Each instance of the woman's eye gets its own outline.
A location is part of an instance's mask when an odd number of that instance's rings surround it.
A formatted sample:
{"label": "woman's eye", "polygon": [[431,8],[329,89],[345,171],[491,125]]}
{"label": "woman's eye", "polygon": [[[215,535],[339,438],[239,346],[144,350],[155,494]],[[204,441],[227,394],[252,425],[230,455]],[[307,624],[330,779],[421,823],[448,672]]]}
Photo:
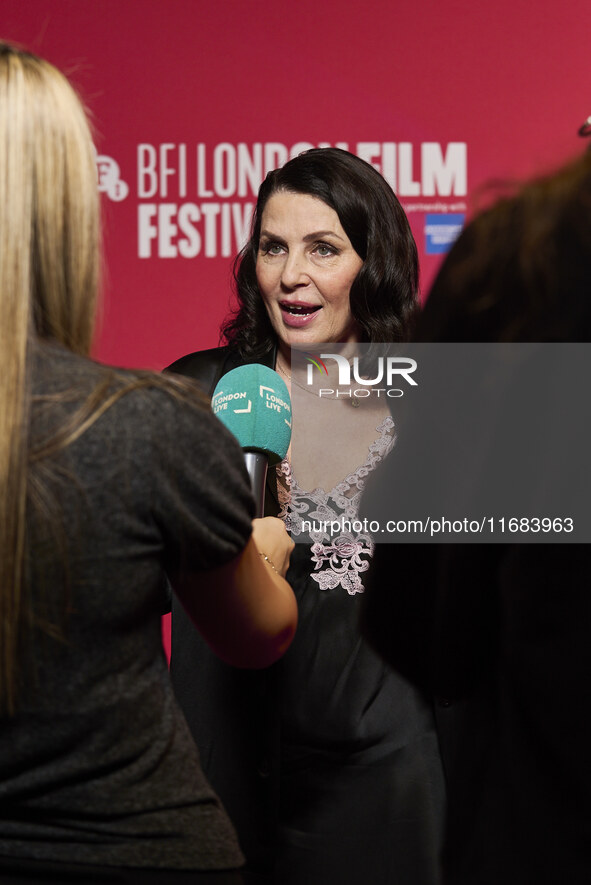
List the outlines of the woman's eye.
{"label": "woman's eye", "polygon": [[281,243],[273,242],[267,242],[261,244],[261,251],[265,254],[274,255],[278,255],[283,252],[284,248]]}
{"label": "woman's eye", "polygon": [[316,245],[315,250],[320,257],[326,257],[331,256],[336,254],[336,250],[331,246],[325,243],[320,243]]}

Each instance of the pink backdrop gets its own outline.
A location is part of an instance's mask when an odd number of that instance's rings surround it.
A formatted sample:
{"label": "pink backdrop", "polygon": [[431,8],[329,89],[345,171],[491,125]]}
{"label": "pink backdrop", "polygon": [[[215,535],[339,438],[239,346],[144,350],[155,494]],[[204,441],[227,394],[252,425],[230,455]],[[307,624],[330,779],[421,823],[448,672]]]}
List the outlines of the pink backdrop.
{"label": "pink backdrop", "polygon": [[591,7],[588,1],[500,0],[486,4],[455,0],[416,0],[412,3],[372,0],[366,3],[307,0],[70,0],[1,0],[1,37],[22,43],[61,67],[75,81],[94,117],[105,214],[105,280],[102,322],[95,349],[98,357],[118,364],[160,368],[187,351],[215,345],[230,293],[230,255],[235,252],[263,171],[306,145],[341,144],[368,157],[393,182],[410,219],[421,255],[423,292],[427,290],[440,261],[445,236],[474,205],[479,189],[491,179],[522,177],[543,170],[584,149],[576,130],[591,111],[588,67]]}
{"label": "pink backdrop", "polygon": [[[426,213],[463,213],[462,205],[472,206],[477,189],[491,178],[522,176],[544,169],[583,148],[575,130],[591,111],[588,37],[591,30],[591,7],[587,0],[566,0],[561,4],[547,0],[500,0],[487,4],[436,0],[347,2],[332,0],[216,0],[1,0],[1,34],[44,55],[73,76],[94,116],[98,151],[116,161],[129,193],[117,202],[104,192],[106,279],[102,327],[95,350],[100,357],[121,364],[160,368],[184,352],[217,344],[217,330],[229,302],[230,261],[247,202],[252,204],[258,150],[270,160],[299,144],[345,143],[353,150],[364,143],[376,164],[396,173],[400,199],[407,208],[421,253],[423,290],[427,289],[441,256],[425,254]],[[466,194],[440,193],[442,185],[461,190],[460,147],[465,146]],[[113,165],[105,166],[103,185],[119,198],[126,188],[114,186]],[[144,244],[151,248],[151,258],[140,258],[140,212],[144,212]],[[157,156],[156,179],[146,171],[153,150],[138,145],[151,145]],[[433,172],[439,149],[444,162]],[[148,231],[159,217],[157,237]],[[183,180],[183,149],[186,154],[186,184]],[[242,178],[247,194],[237,193]],[[248,159],[256,167],[248,178]]]}

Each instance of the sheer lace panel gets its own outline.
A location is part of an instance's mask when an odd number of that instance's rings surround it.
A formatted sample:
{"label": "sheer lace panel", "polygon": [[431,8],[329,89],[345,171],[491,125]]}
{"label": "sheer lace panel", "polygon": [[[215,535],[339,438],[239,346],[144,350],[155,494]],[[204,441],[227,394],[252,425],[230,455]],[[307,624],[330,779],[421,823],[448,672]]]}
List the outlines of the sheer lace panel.
{"label": "sheer lace panel", "polygon": [[321,487],[309,492],[300,488],[286,458],[277,467],[280,510],[279,516],[284,520],[287,529],[297,542],[305,534],[311,539],[311,561],[313,565],[312,578],[318,583],[320,590],[330,590],[340,586],[351,595],[365,591],[360,575],[368,569],[374,545],[369,533],[355,532],[360,499],[365,486],[365,478],[388,453],[395,443],[394,421],[388,416],[375,428],[380,436],[370,445],[366,461],[328,492]]}

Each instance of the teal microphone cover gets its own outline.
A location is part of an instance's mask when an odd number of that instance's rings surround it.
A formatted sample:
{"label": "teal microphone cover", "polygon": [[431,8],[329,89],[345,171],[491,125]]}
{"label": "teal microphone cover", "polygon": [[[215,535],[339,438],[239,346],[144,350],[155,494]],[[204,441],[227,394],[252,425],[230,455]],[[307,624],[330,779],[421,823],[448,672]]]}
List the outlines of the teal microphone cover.
{"label": "teal microphone cover", "polygon": [[290,443],[292,418],[290,396],[286,385],[278,373],[261,364],[249,364],[234,369],[222,376],[215,389],[212,399],[212,408],[214,413],[237,439],[243,450],[267,454],[271,465],[285,458]]}

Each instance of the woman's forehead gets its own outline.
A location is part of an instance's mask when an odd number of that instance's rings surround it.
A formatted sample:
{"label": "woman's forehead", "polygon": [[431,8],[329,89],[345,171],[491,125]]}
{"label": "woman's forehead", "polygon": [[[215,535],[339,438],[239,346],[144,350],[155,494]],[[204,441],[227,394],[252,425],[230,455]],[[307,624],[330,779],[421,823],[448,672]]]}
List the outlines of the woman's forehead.
{"label": "woman's forehead", "polygon": [[331,231],[340,236],[347,236],[334,209],[317,197],[308,194],[296,193],[285,191],[277,191],[270,196],[263,211],[261,222],[261,229],[265,230],[269,228],[285,228],[295,231]]}

